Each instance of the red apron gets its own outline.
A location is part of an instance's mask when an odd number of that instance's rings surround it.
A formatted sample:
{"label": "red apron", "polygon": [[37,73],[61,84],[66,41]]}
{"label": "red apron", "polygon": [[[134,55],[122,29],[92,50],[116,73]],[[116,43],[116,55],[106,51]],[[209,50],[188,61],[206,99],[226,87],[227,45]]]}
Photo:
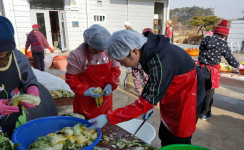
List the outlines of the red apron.
{"label": "red apron", "polygon": [[169,31],[172,29],[170,25],[169,27],[166,27],[165,32],[165,37],[167,37],[171,38],[171,32],[169,35]]}
{"label": "red apron", "polygon": [[218,88],[220,83],[220,67],[221,69],[220,64],[214,65],[209,65],[201,64],[201,67],[205,67],[204,66],[208,68],[209,71],[210,69],[211,75],[211,79],[212,85],[211,89]]}
{"label": "red apron", "polygon": [[220,64],[216,65],[205,65],[211,68],[211,75],[212,89],[217,88],[219,87],[220,81]]}
{"label": "red apron", "polygon": [[160,109],[162,120],[164,124],[173,135],[180,137],[187,137],[191,136],[194,132],[196,127],[196,120],[197,114],[196,116],[197,107],[197,76],[195,68],[187,73],[182,75],[175,76],[170,86],[166,92],[165,95],[160,102]]}
{"label": "red apron", "polygon": [[[94,118],[101,114],[106,114],[109,112],[107,111],[112,111],[112,92],[110,96],[103,96],[103,104],[98,109],[94,98],[87,96],[80,96],[77,94],[75,94],[74,100],[73,104],[74,112],[77,113],[85,115],[88,119]],[[103,64],[91,65],[90,61],[90,57],[88,51],[86,51],[88,60],[88,66],[86,70],[82,73],[79,76],[79,77],[81,81],[86,81],[90,87],[101,87],[103,90],[106,85],[105,80],[110,77],[111,72],[111,68],[112,64],[106,52],[104,51],[109,60],[109,63]]]}

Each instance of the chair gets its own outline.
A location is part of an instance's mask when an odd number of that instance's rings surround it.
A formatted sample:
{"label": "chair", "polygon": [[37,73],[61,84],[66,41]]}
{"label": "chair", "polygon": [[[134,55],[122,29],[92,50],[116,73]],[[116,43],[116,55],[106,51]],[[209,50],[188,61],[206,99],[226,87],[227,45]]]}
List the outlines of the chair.
{"label": "chair", "polygon": [[126,76],[124,80],[124,86],[126,86],[126,82],[128,75],[132,73],[132,71],[127,71]]}

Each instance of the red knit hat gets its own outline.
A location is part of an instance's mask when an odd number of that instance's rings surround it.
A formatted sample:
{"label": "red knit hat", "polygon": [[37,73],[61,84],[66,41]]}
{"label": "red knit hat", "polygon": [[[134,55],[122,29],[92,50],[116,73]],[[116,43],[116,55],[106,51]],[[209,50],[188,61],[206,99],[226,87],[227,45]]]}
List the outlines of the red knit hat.
{"label": "red knit hat", "polygon": [[39,28],[38,24],[34,24],[33,23],[32,28]]}
{"label": "red knit hat", "polygon": [[227,20],[222,20],[219,25],[220,26],[215,27],[215,29],[213,31],[214,34],[219,34],[224,36],[228,36],[229,32],[229,28],[227,28]]}
{"label": "red knit hat", "polygon": [[144,33],[148,31],[152,32],[153,34],[153,30],[150,28],[145,28],[142,33]]}

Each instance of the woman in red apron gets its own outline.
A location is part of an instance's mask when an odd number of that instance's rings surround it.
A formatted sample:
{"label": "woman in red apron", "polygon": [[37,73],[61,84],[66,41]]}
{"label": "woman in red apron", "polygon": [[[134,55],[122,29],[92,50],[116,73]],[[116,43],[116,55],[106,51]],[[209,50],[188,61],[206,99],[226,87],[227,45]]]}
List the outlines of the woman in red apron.
{"label": "woman in red apron", "polygon": [[166,24],[165,33],[164,35],[166,35],[164,36],[170,39],[170,43],[173,43],[173,30],[172,25],[173,27],[173,21],[171,20],[167,20]]}
{"label": "woman in red apron", "polygon": [[198,59],[199,63],[200,63],[201,69],[205,79],[205,91],[206,95],[202,105],[202,111],[201,118],[202,120],[206,120],[210,118],[212,116],[211,111],[211,107],[213,103],[213,97],[215,88],[219,88],[220,78],[220,68],[221,56],[223,55],[229,64],[234,67],[239,69],[243,69],[244,68],[235,58],[231,53],[231,49],[228,46],[226,39],[229,33],[229,28],[227,28],[227,20],[222,20],[220,24],[213,31],[214,36],[206,36],[203,40],[199,47],[200,51]]}
{"label": "woman in red apron", "polygon": [[161,123],[159,131],[159,136],[161,140],[161,145],[163,146],[171,144],[191,144],[191,137],[196,128],[197,112],[197,107],[203,98],[202,93],[204,93],[203,82],[203,78],[200,71],[196,66],[195,63],[189,55],[182,49],[172,44],[170,44],[167,38],[161,35],[154,35],[153,33],[149,32],[144,33],[145,37],[139,33],[125,30],[127,31],[119,31],[114,33],[110,39],[108,49],[108,53],[111,58],[117,60],[126,67],[134,67],[140,62],[144,71],[148,74],[149,78],[147,83],[144,88],[141,95],[135,102],[122,108],[119,108],[107,115],[101,115],[96,118],[90,120],[91,122],[95,122],[95,124],[92,128],[101,127],[109,121],[111,124],[115,124],[135,118],[143,114],[143,119],[148,119],[149,113],[154,106],[160,103],[160,108],[161,118],[158,118]]}
{"label": "woman in red apron", "polygon": [[[85,115],[88,119],[93,118],[101,114],[106,114],[110,111],[112,111],[112,90],[116,89],[119,83],[120,70],[118,62],[110,60],[105,50],[110,33],[103,27],[99,25],[93,25],[84,32],[84,37],[85,43],[81,44],[77,49],[71,52],[67,59],[68,61],[66,77],[66,81],[74,92],[75,94],[73,105],[74,112],[80,114]],[[103,95],[103,102],[101,106],[97,106],[95,99]],[[103,92],[102,94],[94,93],[93,90],[97,87],[102,88]]]}

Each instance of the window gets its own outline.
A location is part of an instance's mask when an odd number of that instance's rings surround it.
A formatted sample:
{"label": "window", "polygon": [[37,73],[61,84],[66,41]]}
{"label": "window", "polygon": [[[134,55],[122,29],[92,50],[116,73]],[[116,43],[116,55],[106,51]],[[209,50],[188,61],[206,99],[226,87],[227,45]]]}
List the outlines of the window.
{"label": "window", "polygon": [[30,9],[40,9],[55,10],[64,10],[64,0],[29,0],[30,5]]}
{"label": "window", "polygon": [[3,0],[0,0],[0,16],[5,16],[3,2]]}
{"label": "window", "polygon": [[102,7],[102,0],[97,0],[97,5],[100,7]]}
{"label": "window", "polygon": [[105,17],[106,19],[105,15],[95,15],[93,16],[94,20],[92,21],[97,22],[105,22]]}

